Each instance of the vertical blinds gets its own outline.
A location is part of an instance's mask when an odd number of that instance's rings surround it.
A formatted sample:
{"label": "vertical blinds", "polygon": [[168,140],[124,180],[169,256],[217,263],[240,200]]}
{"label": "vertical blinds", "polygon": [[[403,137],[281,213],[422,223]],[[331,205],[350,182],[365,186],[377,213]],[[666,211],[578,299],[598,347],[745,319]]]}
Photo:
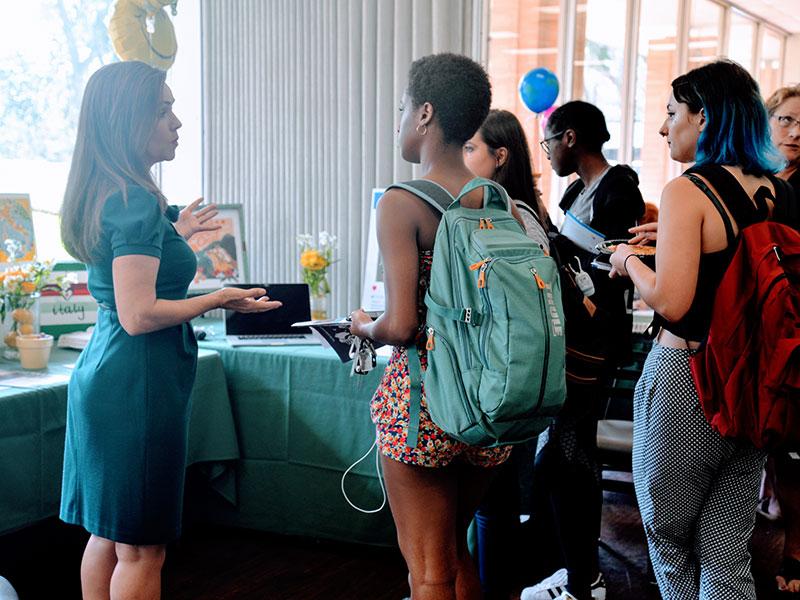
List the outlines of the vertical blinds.
{"label": "vertical blinds", "polygon": [[432,52],[450,51],[478,58],[481,49],[482,0],[202,0],[203,108],[203,188],[206,199],[222,204],[241,204],[244,209],[244,228],[250,280],[258,282],[288,282],[301,280],[296,234],[326,231],[338,236],[337,262],[330,270],[334,316],[360,306],[363,264],[368,232],[370,191],[413,176],[411,166],[403,162],[396,146],[397,109],[411,61]]}

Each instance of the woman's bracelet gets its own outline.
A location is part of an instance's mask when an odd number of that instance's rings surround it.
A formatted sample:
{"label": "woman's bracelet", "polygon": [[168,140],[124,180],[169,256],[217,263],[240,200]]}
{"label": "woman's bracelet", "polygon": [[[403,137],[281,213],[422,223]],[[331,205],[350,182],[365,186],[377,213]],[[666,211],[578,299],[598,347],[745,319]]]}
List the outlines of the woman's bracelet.
{"label": "woman's bracelet", "polygon": [[624,259],[623,264],[623,268],[628,274],[627,265],[627,261],[631,258],[636,257],[638,256],[634,254],[630,254]]}

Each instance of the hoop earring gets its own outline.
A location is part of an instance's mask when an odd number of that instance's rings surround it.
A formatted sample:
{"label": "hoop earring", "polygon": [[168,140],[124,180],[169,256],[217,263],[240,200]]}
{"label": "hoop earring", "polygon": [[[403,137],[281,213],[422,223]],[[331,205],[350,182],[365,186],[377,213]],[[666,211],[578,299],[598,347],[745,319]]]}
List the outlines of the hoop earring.
{"label": "hoop earring", "polygon": [[[422,125],[418,125],[416,128],[417,133],[422,136],[426,135],[428,131],[427,125],[423,124]],[[420,128],[423,128],[423,131],[420,131]]]}

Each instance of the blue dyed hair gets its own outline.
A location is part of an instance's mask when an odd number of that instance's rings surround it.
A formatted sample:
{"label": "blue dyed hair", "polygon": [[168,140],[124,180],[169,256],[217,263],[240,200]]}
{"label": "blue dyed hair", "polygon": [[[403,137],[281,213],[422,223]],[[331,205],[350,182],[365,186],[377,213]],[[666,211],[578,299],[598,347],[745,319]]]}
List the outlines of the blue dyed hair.
{"label": "blue dyed hair", "polygon": [[785,166],[785,159],[771,141],[767,110],[762,99],[758,85],[744,68],[732,61],[722,60],[704,65],[676,78],[672,83],[673,95],[677,101],[686,104],[693,114],[705,110],[706,126],[699,136],[696,152],[696,165],[719,164],[741,167],[744,173],[759,176],[779,171]]}

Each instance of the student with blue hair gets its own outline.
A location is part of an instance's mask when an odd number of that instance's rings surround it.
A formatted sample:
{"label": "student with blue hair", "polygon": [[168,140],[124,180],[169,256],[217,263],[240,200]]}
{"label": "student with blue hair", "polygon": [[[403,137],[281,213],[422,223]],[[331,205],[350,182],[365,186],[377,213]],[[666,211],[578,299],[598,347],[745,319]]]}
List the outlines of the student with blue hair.
{"label": "student with blue hair", "polygon": [[[797,226],[797,208],[789,189],[773,176],[785,162],[770,140],[769,119],[756,82],[742,67],[730,61],[717,61],[690,71],[674,80],[661,135],[666,138],[672,159],[696,165],[666,185],[661,198],[655,272],[622,243],[611,257],[612,276],[630,276],[645,302],[655,310],[655,339],[634,394],[634,483],[657,582],[664,600],[691,599],[719,600],[755,599],[748,543],[753,530],[764,452],[749,444],[723,437],[706,422],[690,371],[690,359],[708,334],[715,293],[732,257],[738,229],[767,218]],[[718,209],[708,194],[721,200]]]}

